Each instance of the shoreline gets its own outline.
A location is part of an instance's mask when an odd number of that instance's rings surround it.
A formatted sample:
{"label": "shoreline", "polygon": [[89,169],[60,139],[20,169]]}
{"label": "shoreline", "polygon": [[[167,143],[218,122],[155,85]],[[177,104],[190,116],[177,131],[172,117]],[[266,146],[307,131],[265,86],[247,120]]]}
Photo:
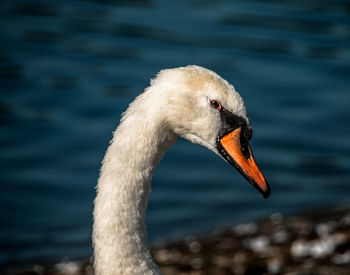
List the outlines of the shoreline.
{"label": "shoreline", "polygon": [[[151,245],[151,253],[164,275],[211,274],[235,274],[239,275],[248,274],[328,274],[344,275],[350,273],[350,204],[319,210],[286,217],[279,213],[273,213],[268,217],[255,222],[250,222],[220,229],[205,234],[191,235],[179,240],[157,242]],[[78,261],[59,262],[48,264],[37,264],[27,268],[18,268],[6,269],[5,274],[18,275],[41,274],[56,275],[60,274],[83,275],[93,274],[91,259],[86,259]]]}

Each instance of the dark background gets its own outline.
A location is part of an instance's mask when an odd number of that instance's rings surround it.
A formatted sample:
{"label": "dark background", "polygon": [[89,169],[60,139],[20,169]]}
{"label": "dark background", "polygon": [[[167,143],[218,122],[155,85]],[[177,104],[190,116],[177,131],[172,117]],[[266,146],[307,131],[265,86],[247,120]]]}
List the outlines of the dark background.
{"label": "dark background", "polygon": [[169,239],[263,217],[273,212],[294,213],[332,205],[349,203],[350,188],[350,123],[350,1],[202,1],[196,0],[168,1],[164,0],[132,1],[79,1],[75,0],[37,1],[12,0],[0,2],[0,140],[1,144],[0,165],[1,169],[0,216],[0,267],[48,260],[87,258],[92,252],[90,240],[93,202],[100,163],[120,117],[130,101],[148,85],[150,80],[160,69],[195,64],[204,66],[217,72],[234,85],[245,100],[255,133],[252,144],[256,159],[272,186],[272,196],[266,201],[231,167],[209,151],[180,140],[170,150],[155,174],[147,219],[150,240]]}

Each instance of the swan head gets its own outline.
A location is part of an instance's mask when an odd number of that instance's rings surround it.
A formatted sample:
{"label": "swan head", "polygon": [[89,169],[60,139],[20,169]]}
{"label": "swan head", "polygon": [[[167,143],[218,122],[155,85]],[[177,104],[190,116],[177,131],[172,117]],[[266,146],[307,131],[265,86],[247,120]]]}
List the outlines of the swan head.
{"label": "swan head", "polygon": [[161,71],[156,78],[152,80],[151,87],[158,91],[164,91],[156,95],[158,103],[169,126],[174,133],[192,142],[206,147],[222,157],[226,161],[236,168],[247,180],[267,198],[271,192],[268,184],[255,162],[249,141],[252,137],[253,132],[247,114],[246,108],[242,98],[232,85],[212,71],[198,66],[188,66],[173,69],[169,69]]}

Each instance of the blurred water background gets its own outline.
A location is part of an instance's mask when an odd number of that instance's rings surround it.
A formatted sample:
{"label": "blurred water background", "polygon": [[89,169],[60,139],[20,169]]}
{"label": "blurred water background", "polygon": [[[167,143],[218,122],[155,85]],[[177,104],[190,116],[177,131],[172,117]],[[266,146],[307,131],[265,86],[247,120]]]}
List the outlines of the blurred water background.
{"label": "blurred water background", "polygon": [[1,169],[0,216],[0,267],[50,260],[88,257],[92,252],[90,240],[93,202],[100,163],[120,117],[130,101],[148,85],[150,80],[160,69],[191,64],[198,64],[212,69],[234,84],[245,100],[255,133],[252,144],[256,159],[272,187],[272,196],[266,201],[230,166],[207,150],[180,139],[168,152],[158,168],[154,178],[147,219],[150,240],[171,239],[236,223],[261,218],[273,212],[294,213],[335,204],[350,203],[350,197],[350,1],[284,1],[144,0],[125,1],[121,0],[67,0],[35,1],[14,0],[0,2],[0,138],[1,144],[0,165]]}

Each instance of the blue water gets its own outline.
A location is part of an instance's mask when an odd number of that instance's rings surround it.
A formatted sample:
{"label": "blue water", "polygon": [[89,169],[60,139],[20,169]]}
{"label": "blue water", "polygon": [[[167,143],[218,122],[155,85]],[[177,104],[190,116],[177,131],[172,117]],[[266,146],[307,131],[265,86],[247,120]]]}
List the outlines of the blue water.
{"label": "blue water", "polygon": [[288,214],[325,206],[350,202],[350,1],[204,1],[194,0],[102,1],[82,0],[30,1],[0,1],[0,165],[1,169],[0,216],[0,266],[17,265],[52,260],[88,257],[92,252],[90,240],[93,202],[100,163],[120,117],[130,101],[148,85],[149,81],[160,69],[191,64],[198,64],[212,69],[234,84],[245,100],[254,130],[252,145],[257,160],[272,188],[272,196],[266,201],[234,169],[208,150],[180,139],[168,152],[158,168],[154,177],[147,219],[150,240],[171,239],[244,221],[261,218],[277,211]]}

